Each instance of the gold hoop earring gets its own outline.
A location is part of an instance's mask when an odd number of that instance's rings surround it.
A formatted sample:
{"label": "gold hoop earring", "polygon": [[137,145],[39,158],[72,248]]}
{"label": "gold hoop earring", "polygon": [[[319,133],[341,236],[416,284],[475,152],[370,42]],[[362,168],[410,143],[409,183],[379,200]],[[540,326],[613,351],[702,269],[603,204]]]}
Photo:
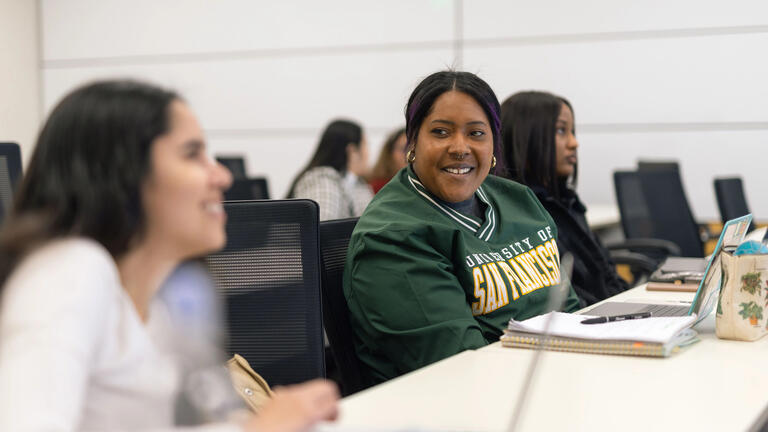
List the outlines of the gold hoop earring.
{"label": "gold hoop earring", "polygon": [[492,160],[491,168],[494,168],[495,167],[497,162],[495,156],[494,157],[493,155]]}
{"label": "gold hoop earring", "polygon": [[413,148],[412,148],[410,149],[409,149],[406,155],[407,162],[409,163],[413,163],[415,160],[415,153]]}

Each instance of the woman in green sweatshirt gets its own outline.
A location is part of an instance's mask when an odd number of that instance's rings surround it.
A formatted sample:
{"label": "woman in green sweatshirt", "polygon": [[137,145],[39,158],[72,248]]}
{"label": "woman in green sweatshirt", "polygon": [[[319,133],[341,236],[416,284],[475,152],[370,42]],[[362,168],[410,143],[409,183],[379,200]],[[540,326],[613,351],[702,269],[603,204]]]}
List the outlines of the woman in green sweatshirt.
{"label": "woman in green sweatshirt", "polygon": [[[350,241],[345,269],[344,292],[349,306],[358,357],[367,367],[369,384],[384,381],[468,349],[478,348],[498,340],[510,318],[524,319],[544,313],[550,287],[559,283],[560,276],[555,224],[528,187],[489,174],[499,162],[493,154],[500,154],[499,102],[487,83],[471,73],[446,71],[430,75],[421,82],[410,96],[406,110],[406,132],[408,140],[408,165],[376,195],[359,220]],[[569,311],[578,308],[578,300],[571,289],[566,306]]]}

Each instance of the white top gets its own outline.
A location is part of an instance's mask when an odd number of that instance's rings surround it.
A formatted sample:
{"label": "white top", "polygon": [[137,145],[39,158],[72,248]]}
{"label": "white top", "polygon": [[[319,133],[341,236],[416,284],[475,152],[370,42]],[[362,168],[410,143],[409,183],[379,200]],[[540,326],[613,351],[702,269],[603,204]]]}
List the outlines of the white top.
{"label": "white top", "polygon": [[[154,318],[146,325],[141,321],[131,300],[122,287],[115,261],[99,243],[83,239],[67,239],[52,242],[31,254],[14,271],[3,288],[0,309],[0,431],[99,431],[174,430],[174,409],[179,383],[179,371],[170,354],[162,352],[154,334],[162,334],[167,320]],[[239,431],[238,427],[232,423],[199,427],[197,431]]]}

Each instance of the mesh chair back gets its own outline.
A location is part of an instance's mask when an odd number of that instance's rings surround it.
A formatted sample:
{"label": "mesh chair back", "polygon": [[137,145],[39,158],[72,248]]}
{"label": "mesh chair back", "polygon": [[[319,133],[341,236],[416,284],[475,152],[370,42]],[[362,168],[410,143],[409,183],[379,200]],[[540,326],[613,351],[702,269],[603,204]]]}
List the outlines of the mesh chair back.
{"label": "mesh chair back", "polygon": [[625,172],[614,172],[614,184],[624,232],[626,238],[657,238],[671,241],[679,246],[683,256],[700,257],[704,255],[699,230],[689,206],[678,171],[670,170]]}
{"label": "mesh chair back", "polygon": [[217,155],[216,160],[223,165],[230,171],[232,175],[234,180],[241,179],[246,179],[246,173],[244,159],[241,157],[218,157]]}
{"label": "mesh chair back", "polygon": [[238,179],[234,180],[232,185],[225,193],[225,200],[229,201],[248,200],[262,200],[269,199],[268,186],[267,180],[264,178],[249,178],[247,179]]}
{"label": "mesh chair back", "polygon": [[622,228],[626,238],[653,238],[653,228],[649,212],[638,173],[635,171],[618,171],[614,173],[614,182],[616,197],[620,212]]}
{"label": "mesh chair back", "polygon": [[638,166],[638,171],[668,171],[670,170],[679,172],[679,166],[678,162],[674,161],[659,161],[643,160],[639,160],[637,164]]}
{"label": "mesh chair back", "polygon": [[312,200],[276,200],[226,203],[228,243],[223,250],[206,258],[207,265],[223,298],[227,315],[228,336],[227,349],[230,354],[239,353],[272,385],[292,384],[323,376],[325,372],[320,289],[320,275],[318,233],[318,206]]}
{"label": "mesh chair back", "polygon": [[349,318],[349,312],[342,286],[344,269],[349,240],[358,218],[324,221],[320,223],[320,239],[322,274],[323,310],[323,318],[332,353],[337,363],[341,378],[341,389],[344,397],[366,388],[361,371],[362,367],[355,352],[354,337]]}
{"label": "mesh chair back", "polygon": [[0,223],[4,220],[6,214],[12,207],[14,195],[17,185],[21,179],[22,171],[20,148],[17,143],[9,142],[0,142]]}
{"label": "mesh chair back", "polygon": [[[714,180],[714,186],[719,209],[723,223],[727,221],[750,213],[745,195],[741,178],[736,177],[732,178],[722,178]],[[750,223],[749,231],[753,229],[753,223]]]}

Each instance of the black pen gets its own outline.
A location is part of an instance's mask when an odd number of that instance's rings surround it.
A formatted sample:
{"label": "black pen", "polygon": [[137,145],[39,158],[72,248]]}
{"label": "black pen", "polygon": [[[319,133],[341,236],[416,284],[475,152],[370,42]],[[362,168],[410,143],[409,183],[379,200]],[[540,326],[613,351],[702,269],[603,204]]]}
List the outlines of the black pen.
{"label": "black pen", "polygon": [[621,315],[597,317],[595,318],[591,318],[581,321],[581,324],[596,324],[610,322],[637,319],[647,318],[651,317],[651,312],[643,312],[641,313],[637,313]]}

